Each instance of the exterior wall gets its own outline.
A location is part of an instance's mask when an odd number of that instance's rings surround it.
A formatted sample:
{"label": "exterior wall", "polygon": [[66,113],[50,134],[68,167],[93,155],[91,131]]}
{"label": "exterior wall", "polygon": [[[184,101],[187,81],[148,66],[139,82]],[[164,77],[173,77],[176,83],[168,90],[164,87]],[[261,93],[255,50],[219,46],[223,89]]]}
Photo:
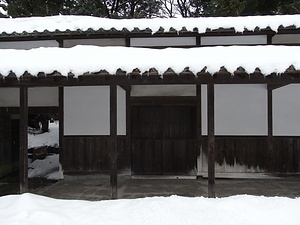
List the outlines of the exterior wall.
{"label": "exterior wall", "polygon": [[130,38],[130,46],[137,47],[150,47],[169,46],[195,46],[196,44],[196,37],[152,37],[150,38]]}
{"label": "exterior wall", "polygon": [[[110,135],[110,91],[109,86],[96,86],[86,87],[64,87],[64,135]],[[118,135],[122,135],[126,134],[126,110],[125,91],[118,86],[117,93],[117,100],[118,104],[117,113],[118,116],[117,121]]]}
{"label": "exterior wall", "polygon": [[299,118],[300,110],[300,84],[291,84],[286,86],[273,90],[273,132],[275,136],[300,136],[300,122]]}
{"label": "exterior wall", "polygon": [[272,38],[272,44],[299,44],[300,42],[300,34],[275,34]]}
{"label": "exterior wall", "polygon": [[250,45],[267,44],[267,36],[265,35],[245,35],[241,36],[205,36],[201,37],[201,45],[205,46],[210,45],[245,45],[249,44]]}
{"label": "exterior wall", "polygon": [[0,88],[0,107],[18,107],[19,105],[19,88]]}
{"label": "exterior wall", "polygon": [[[232,136],[237,135],[239,136],[244,135],[250,136],[248,135],[256,136],[267,135],[267,92],[266,85],[230,84],[223,84],[219,85],[215,85],[215,131],[216,135],[228,135]],[[206,86],[202,86],[202,128],[203,128],[202,132],[205,136],[207,133],[207,97]]]}
{"label": "exterior wall", "polygon": [[135,97],[150,96],[196,96],[196,85],[133,85],[131,91],[131,96]]}
{"label": "exterior wall", "polygon": [[109,39],[107,38],[105,39],[69,39],[63,40],[63,46],[64,48],[68,48],[73,47],[77,45],[85,45],[104,46],[125,46],[125,39],[123,38],[113,38]]}
{"label": "exterior wall", "polygon": [[110,91],[108,86],[99,87],[100,86],[91,87],[64,87],[64,135],[109,135],[110,133],[109,117],[110,113],[109,100],[109,95]]}
{"label": "exterior wall", "polygon": [[126,94],[125,90],[118,86],[117,89],[117,135],[126,135]]}
{"label": "exterior wall", "polygon": [[0,42],[0,49],[29,49],[43,47],[59,47],[59,43],[55,40],[46,40],[42,41],[16,41],[4,42]]}
{"label": "exterior wall", "polygon": [[[58,88],[56,87],[37,87],[35,88],[29,88],[28,91],[28,106],[36,107],[49,106],[58,106]],[[0,88],[0,107],[18,107],[19,105],[19,88]]]}
{"label": "exterior wall", "polygon": [[56,87],[37,87],[35,88],[29,88],[28,91],[28,105],[37,107],[40,106],[58,106],[58,88]]}

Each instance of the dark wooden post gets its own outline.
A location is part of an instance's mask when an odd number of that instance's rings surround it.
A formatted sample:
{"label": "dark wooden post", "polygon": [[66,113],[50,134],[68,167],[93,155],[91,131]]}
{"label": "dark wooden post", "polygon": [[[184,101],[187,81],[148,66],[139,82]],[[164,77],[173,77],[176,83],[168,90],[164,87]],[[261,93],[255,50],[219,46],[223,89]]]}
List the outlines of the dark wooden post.
{"label": "dark wooden post", "polygon": [[208,106],[207,110],[208,118],[208,197],[210,198],[214,198],[215,196],[215,145],[215,134],[214,113],[214,84],[210,82],[207,86],[207,102]]}
{"label": "dark wooden post", "polygon": [[128,158],[130,161],[128,162],[130,166],[131,165],[131,150],[132,146],[131,139],[131,106],[130,102],[131,90],[131,86],[128,86],[126,90],[126,135],[127,151],[128,155],[130,152],[130,154]]}
{"label": "dark wooden post", "polygon": [[64,89],[63,87],[59,87],[58,92],[59,90],[59,161],[61,164],[62,165],[64,154],[63,148],[64,142],[63,140],[64,136]]}
{"label": "dark wooden post", "polygon": [[28,192],[28,87],[22,87],[24,86],[20,87],[20,141],[19,162],[19,174],[20,194]]}
{"label": "dark wooden post", "polygon": [[[201,95],[201,84],[200,84],[196,86],[196,95],[197,99],[196,112],[196,120],[197,126],[196,124],[197,137],[196,141],[197,145],[196,150],[197,158],[199,158],[201,153],[202,145],[202,118]],[[197,168],[199,172],[199,170],[201,168]],[[197,165],[199,166],[199,162]]]}
{"label": "dark wooden post", "polygon": [[267,96],[267,112],[268,120],[267,118],[268,128],[268,152],[267,167],[270,173],[272,171],[273,165],[273,143],[273,91],[271,87],[270,89],[268,85]]}
{"label": "dark wooden post", "polygon": [[117,196],[117,86],[116,84],[112,84],[111,86],[110,84],[110,142],[111,146],[110,151],[110,159],[111,169],[110,174],[111,194],[111,198],[116,200]]}

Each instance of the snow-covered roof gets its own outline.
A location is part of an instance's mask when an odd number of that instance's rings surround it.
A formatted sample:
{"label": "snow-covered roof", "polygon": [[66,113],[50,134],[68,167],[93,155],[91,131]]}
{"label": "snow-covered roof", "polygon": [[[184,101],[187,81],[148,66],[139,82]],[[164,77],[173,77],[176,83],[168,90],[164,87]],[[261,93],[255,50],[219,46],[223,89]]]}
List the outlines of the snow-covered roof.
{"label": "snow-covered roof", "polygon": [[272,73],[283,73],[292,65],[295,70],[300,70],[300,46],[231,46],[225,47],[221,46],[184,49],[175,48],[157,49],[117,47],[78,46],[71,48],[42,48],[27,50],[18,50],[6,49],[0,50],[0,74],[7,76],[12,70],[19,78],[26,71],[35,77],[40,71],[48,74],[56,71],[65,76],[70,72],[78,76],[87,72],[94,73],[104,70],[113,75],[119,69],[130,73],[137,68],[142,72],[149,71],[151,68],[155,68],[159,74],[163,74],[168,68],[172,68],[175,73],[180,73],[187,67],[195,74],[205,69],[212,74],[219,71],[221,67],[225,67],[229,73],[233,73],[240,67],[244,68],[246,73],[253,73],[258,67],[265,76]]}
{"label": "snow-covered roof", "polygon": [[233,29],[237,32],[252,31],[256,29],[270,29],[276,32],[280,28],[285,28],[293,26],[295,28],[300,28],[300,15],[286,15],[264,16],[232,17],[214,17],[192,18],[165,18],[143,19],[111,19],[86,16],[61,16],[43,17],[19,18],[6,18],[0,19],[0,34],[5,35],[21,34],[22,35],[34,33],[36,34],[43,33],[55,33],[86,32],[114,32],[118,31],[123,32],[129,32],[146,31],[151,33],[155,33],[159,31],[170,32],[168,31],[175,32],[186,31],[191,32],[195,31],[199,33],[204,33],[209,30],[224,29]]}

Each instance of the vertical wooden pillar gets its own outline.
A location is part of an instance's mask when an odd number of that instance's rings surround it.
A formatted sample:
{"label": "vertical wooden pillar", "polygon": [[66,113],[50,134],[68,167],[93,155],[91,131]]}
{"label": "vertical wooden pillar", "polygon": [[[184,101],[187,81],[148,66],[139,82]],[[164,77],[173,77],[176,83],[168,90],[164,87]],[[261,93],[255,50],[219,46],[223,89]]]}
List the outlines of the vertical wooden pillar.
{"label": "vertical wooden pillar", "polygon": [[132,165],[131,160],[131,126],[131,109],[130,100],[131,90],[131,86],[128,86],[126,89],[126,140],[127,152],[129,161],[128,162],[129,164],[127,165]]}
{"label": "vertical wooden pillar", "polygon": [[110,146],[110,163],[111,167],[110,174],[111,196],[112,200],[117,198],[117,86],[116,84],[112,84],[111,86],[110,84]]}
{"label": "vertical wooden pillar", "polygon": [[22,87],[24,86],[20,87],[20,139],[19,160],[19,182],[20,194],[28,192],[28,87]]}
{"label": "vertical wooden pillar", "polygon": [[267,118],[268,128],[268,152],[267,165],[267,169],[271,172],[273,168],[273,90],[270,88],[268,88],[267,93],[267,112],[268,120]]}
{"label": "vertical wooden pillar", "polygon": [[215,196],[215,145],[215,134],[214,113],[214,84],[210,82],[207,86],[207,102],[208,126],[208,197],[210,198],[214,198]]}
{"label": "vertical wooden pillar", "polygon": [[[197,145],[196,148],[197,161],[200,157],[202,146],[202,118],[201,95],[201,84],[200,84],[196,86],[196,95],[197,99],[196,112],[196,124],[197,122],[196,129],[196,134],[197,136],[196,141]],[[202,168],[197,168],[199,172],[199,170]],[[197,165],[199,166],[199,162]]]}
{"label": "vertical wooden pillar", "polygon": [[59,161],[62,165],[64,154],[63,148],[64,142],[63,140],[64,136],[64,89],[63,87],[59,87],[58,89],[59,95]]}

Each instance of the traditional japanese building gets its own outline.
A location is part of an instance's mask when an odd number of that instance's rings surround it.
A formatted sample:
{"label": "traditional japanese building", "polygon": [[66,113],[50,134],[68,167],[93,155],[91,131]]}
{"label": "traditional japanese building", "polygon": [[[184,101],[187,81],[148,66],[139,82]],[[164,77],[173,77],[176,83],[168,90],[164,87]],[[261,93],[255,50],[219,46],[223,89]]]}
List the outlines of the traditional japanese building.
{"label": "traditional japanese building", "polygon": [[200,176],[208,176],[210,185],[214,184],[214,176],[227,177],[246,176],[264,173],[300,173],[300,122],[299,118],[300,108],[300,72],[300,15],[272,16],[210,18],[146,19],[116,20],[83,16],[61,16],[38,18],[0,19],[0,130],[0,175],[9,172],[19,161],[21,174],[21,191],[27,189],[27,123],[28,113],[58,113],[60,124],[60,155],[61,169],[64,174],[84,173],[110,173],[113,191],[116,195],[117,173],[125,173],[135,176],[141,175]]}

